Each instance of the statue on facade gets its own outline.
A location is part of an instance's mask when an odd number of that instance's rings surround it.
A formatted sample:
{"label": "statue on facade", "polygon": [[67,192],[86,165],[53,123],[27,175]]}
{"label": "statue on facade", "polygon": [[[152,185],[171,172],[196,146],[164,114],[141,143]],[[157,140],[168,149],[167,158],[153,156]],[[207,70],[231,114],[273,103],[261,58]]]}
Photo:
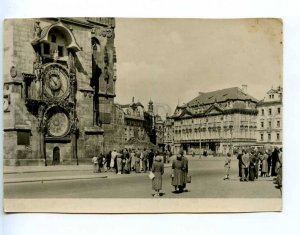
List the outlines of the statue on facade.
{"label": "statue on facade", "polygon": [[42,30],[40,26],[40,22],[38,21],[37,20],[34,24],[34,37],[33,35],[34,40],[38,40],[41,36],[41,34]]}

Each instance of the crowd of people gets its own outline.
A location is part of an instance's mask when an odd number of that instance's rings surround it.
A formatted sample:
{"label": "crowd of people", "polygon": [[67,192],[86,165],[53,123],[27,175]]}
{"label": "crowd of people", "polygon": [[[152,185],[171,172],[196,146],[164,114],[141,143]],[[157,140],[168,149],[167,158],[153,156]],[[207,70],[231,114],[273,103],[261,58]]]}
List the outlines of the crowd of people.
{"label": "crowd of people", "polygon": [[[264,150],[259,150],[256,148],[239,149],[237,153],[238,165],[240,181],[245,182],[249,181],[253,181],[261,177],[273,177],[276,182],[278,188],[282,188],[282,148],[275,147],[273,150],[268,149]],[[230,154],[227,154],[227,157],[225,159],[225,166],[224,164],[225,175],[224,180],[229,179],[229,177],[231,158]]]}
{"label": "crowd of people", "polygon": [[[171,152],[167,151],[163,152],[155,151],[152,149],[126,149],[126,148],[119,151],[114,150],[109,152],[105,155],[101,154],[92,158],[93,168],[94,173],[98,173],[110,171],[119,174],[125,174],[147,172],[152,172],[153,175],[152,180],[152,189],[155,193],[152,195],[155,197],[161,197],[160,191],[162,190],[162,177],[164,173],[164,163],[169,163],[171,156]],[[181,193],[186,191],[186,184],[190,182],[191,180],[190,176],[188,176],[188,159],[184,154],[182,150],[172,162],[171,179],[171,185],[174,186],[175,192]]]}

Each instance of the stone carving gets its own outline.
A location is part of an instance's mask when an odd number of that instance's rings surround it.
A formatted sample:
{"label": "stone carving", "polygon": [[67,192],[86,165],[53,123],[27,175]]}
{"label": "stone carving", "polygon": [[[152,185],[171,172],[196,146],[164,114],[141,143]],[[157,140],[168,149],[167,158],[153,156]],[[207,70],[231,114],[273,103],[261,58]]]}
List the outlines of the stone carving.
{"label": "stone carving", "polygon": [[71,74],[75,74],[76,70],[75,65],[74,54],[73,56],[72,52],[69,52],[68,57],[68,63],[69,73]]}
{"label": "stone carving", "polygon": [[15,66],[11,66],[10,70],[10,74],[12,78],[15,78],[17,75],[17,70]]}
{"label": "stone carving", "polygon": [[37,20],[34,24],[34,38],[33,36],[34,40],[38,40],[41,36],[41,34],[42,30],[40,26],[40,22],[38,21]]}

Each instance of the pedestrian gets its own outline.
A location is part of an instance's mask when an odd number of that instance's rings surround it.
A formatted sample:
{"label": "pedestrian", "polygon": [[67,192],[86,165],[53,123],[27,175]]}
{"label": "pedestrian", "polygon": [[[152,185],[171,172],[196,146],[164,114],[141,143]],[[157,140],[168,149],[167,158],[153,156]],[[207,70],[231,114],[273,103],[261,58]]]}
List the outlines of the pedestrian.
{"label": "pedestrian", "polygon": [[106,156],[106,165],[107,171],[110,171],[111,167],[111,151],[109,151]]}
{"label": "pedestrian", "polygon": [[272,163],[271,152],[272,152],[270,148],[269,150],[266,151],[266,154],[269,156],[267,157],[268,169],[266,175],[268,178],[271,174],[271,167]]}
{"label": "pedestrian", "polygon": [[148,168],[147,170],[148,166],[147,167],[148,163],[147,165],[148,161],[148,152],[146,148],[144,148],[143,157],[142,161],[143,159],[142,165],[143,163],[143,168],[144,172],[147,172]]}
{"label": "pedestrian", "polygon": [[186,186],[187,182],[188,172],[188,158],[184,155],[182,155],[183,167],[182,166],[183,176],[183,183],[181,191],[185,191]]}
{"label": "pedestrian", "polygon": [[226,157],[225,160],[224,168],[225,176],[223,179],[223,180],[227,180],[225,179],[229,180],[230,178],[230,172],[231,156],[229,152],[228,152]]}
{"label": "pedestrian", "polygon": [[254,181],[256,172],[255,173],[257,158],[256,160],[255,152],[253,150],[251,151],[249,166],[249,181]]}
{"label": "pedestrian", "polygon": [[183,164],[183,159],[182,161],[183,152],[184,151],[180,150],[180,153],[173,162],[172,165],[172,173],[171,171],[172,183],[171,183],[175,188],[175,192],[182,192],[183,178],[183,170],[182,172]]}
{"label": "pedestrian", "polygon": [[98,165],[98,169],[97,172],[100,173],[101,173],[101,169],[103,166],[103,155],[100,153],[97,158]]}
{"label": "pedestrian", "polygon": [[154,158],[154,153],[153,149],[151,149],[148,155],[148,157],[149,169],[152,169],[152,166]]}
{"label": "pedestrian", "polygon": [[273,151],[271,156],[272,160],[271,175],[271,176],[276,177],[277,175],[276,169],[276,165],[278,160],[278,149],[276,146]]}
{"label": "pedestrian", "polygon": [[116,157],[118,154],[116,150],[117,149],[114,149],[111,154],[111,161],[110,168],[115,168],[116,172],[117,170],[116,167],[117,169],[116,161]]}
{"label": "pedestrian", "polygon": [[161,156],[156,156],[155,159],[154,163],[152,167],[152,171],[154,175],[154,177],[152,180],[152,188],[155,192],[154,197],[160,197],[160,190],[162,190],[162,176],[164,173],[164,163],[163,165]]}
{"label": "pedestrian", "polygon": [[141,173],[140,164],[140,159],[141,153],[138,148],[135,158],[135,169],[136,173]]}
{"label": "pedestrian", "polygon": [[123,158],[122,153],[122,151],[120,151],[117,153],[116,160],[116,166],[117,164],[116,170],[116,174],[122,174],[122,156]]}
{"label": "pedestrian", "polygon": [[131,150],[130,149],[126,152],[125,157],[125,172],[126,174],[130,174],[131,168],[131,153],[130,155]]}
{"label": "pedestrian", "polygon": [[243,153],[242,158],[242,177],[240,181],[248,181],[248,171],[250,162],[249,157],[249,155],[247,151],[245,150],[243,150],[242,153]]}
{"label": "pedestrian", "polygon": [[242,177],[242,157],[243,153],[242,150],[239,150],[237,156],[238,162],[239,176],[241,179]]}
{"label": "pedestrian", "polygon": [[278,155],[277,168],[277,178],[276,182],[279,189],[280,188],[282,187],[282,148],[280,148],[279,151]]}
{"label": "pedestrian", "polygon": [[131,153],[130,151],[131,161],[131,170],[134,171],[135,171],[135,164],[136,156],[135,149],[132,149]]}
{"label": "pedestrian", "polygon": [[267,175],[268,173],[268,160],[269,158],[268,151],[266,150],[263,156],[262,161],[262,177],[265,177],[269,175]]}
{"label": "pedestrian", "polygon": [[97,173],[98,167],[98,159],[95,155],[92,159],[93,167],[93,172],[96,173]]}

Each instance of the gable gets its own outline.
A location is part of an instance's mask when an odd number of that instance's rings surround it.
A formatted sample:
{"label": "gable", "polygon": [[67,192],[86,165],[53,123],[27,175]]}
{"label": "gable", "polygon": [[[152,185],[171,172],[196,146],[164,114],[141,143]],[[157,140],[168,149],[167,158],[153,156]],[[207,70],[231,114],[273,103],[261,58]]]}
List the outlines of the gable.
{"label": "gable", "polygon": [[213,114],[222,114],[223,112],[223,110],[215,105],[213,105],[209,107],[205,113],[206,115]]}

